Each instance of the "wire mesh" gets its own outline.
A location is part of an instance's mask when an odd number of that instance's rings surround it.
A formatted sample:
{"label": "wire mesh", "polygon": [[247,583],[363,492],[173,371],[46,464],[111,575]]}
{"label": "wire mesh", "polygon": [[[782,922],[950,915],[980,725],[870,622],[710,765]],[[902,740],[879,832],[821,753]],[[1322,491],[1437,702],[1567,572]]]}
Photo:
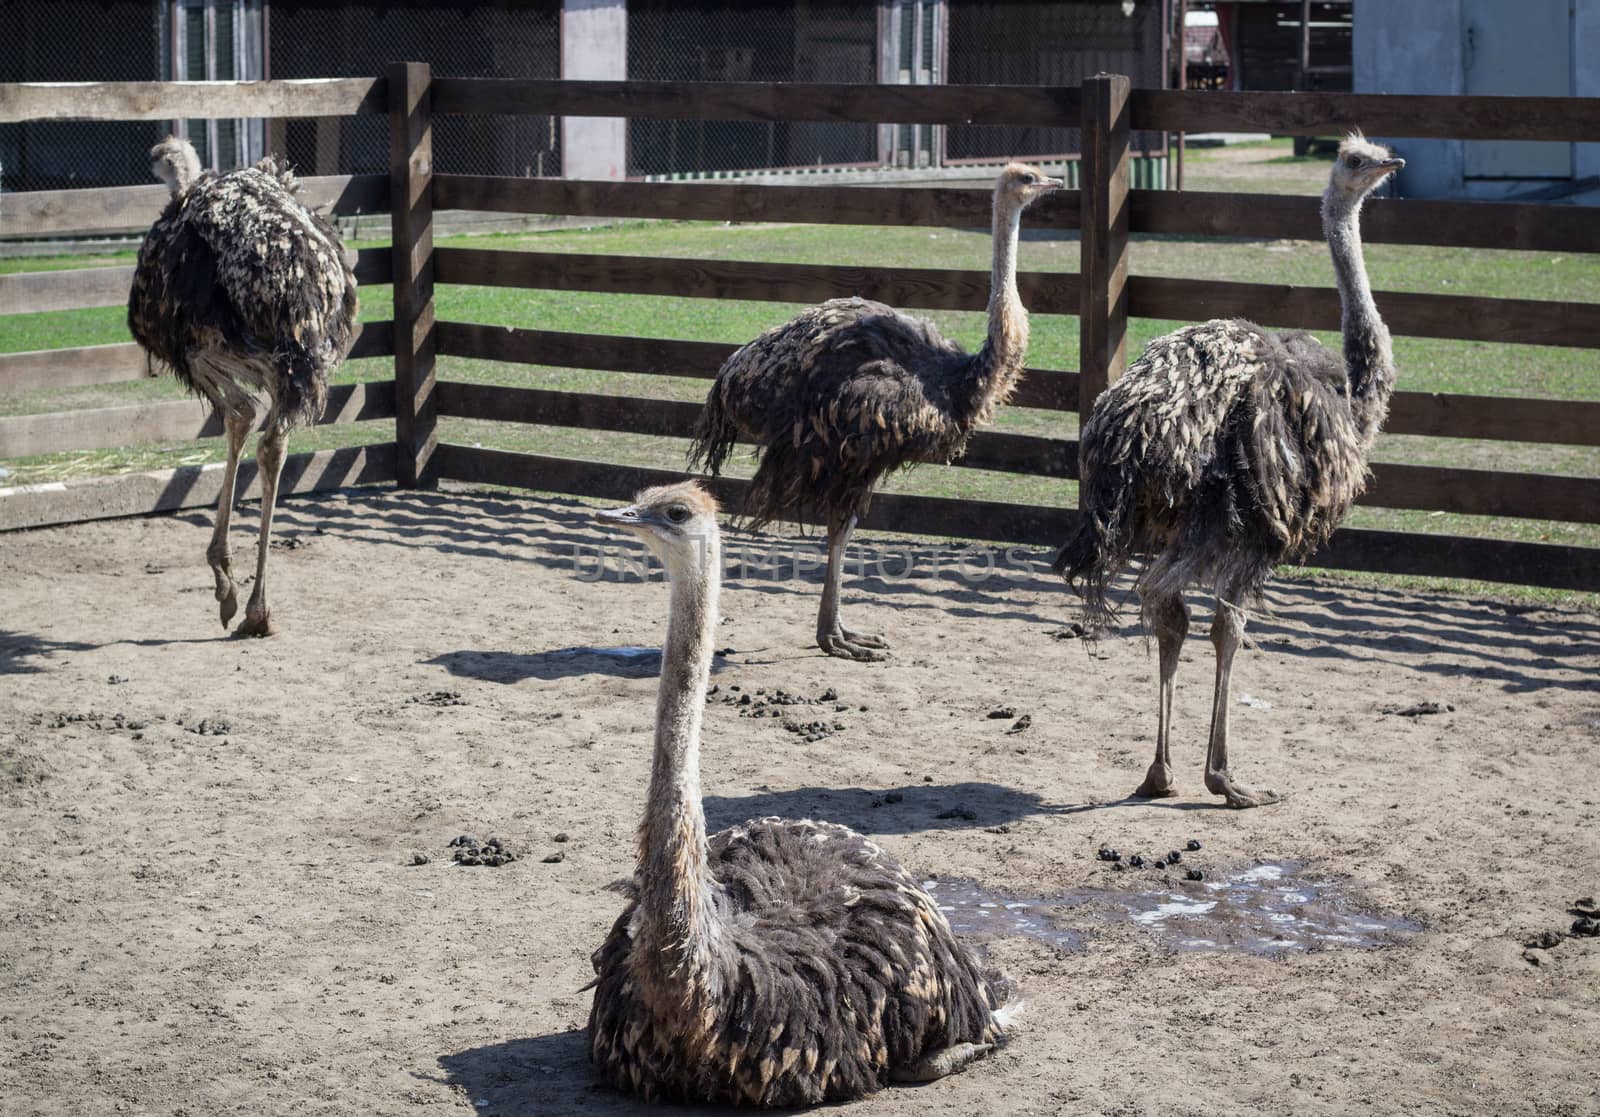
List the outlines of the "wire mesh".
{"label": "wire mesh", "polygon": [[[1077,86],[1087,77],[1103,72],[1128,75],[1134,87],[1162,87],[1162,3],[1158,0],[1079,0],[1075,2],[1035,3],[1030,0],[946,0],[949,19],[947,80],[953,84],[1005,84]],[[1077,127],[983,127],[950,125],[946,137],[946,158],[951,161],[990,161],[1011,156],[1035,158],[1078,153],[1082,148]],[[1134,133],[1135,150],[1156,151],[1162,142],[1159,133]]]}
{"label": "wire mesh", "polygon": [[[673,0],[629,0],[627,76],[635,80],[867,83],[876,81],[878,22],[876,4],[843,2],[703,0],[691,7]],[[871,124],[634,120],[629,125],[629,173],[634,176],[693,175],[719,171],[865,164],[878,162],[877,129]]]}
{"label": "wire mesh", "polygon": [[[391,61],[427,61],[438,76],[554,79],[560,76],[560,0],[501,0],[495,3],[439,4],[413,0],[409,3],[351,4],[324,2],[273,3],[270,24],[270,74],[275,78],[371,76]],[[436,116],[433,127],[434,165],[438,172],[522,176],[560,174],[560,121],[547,116],[479,116]],[[377,173],[388,170],[389,124],[384,116],[288,121],[280,142],[292,163],[306,174]]]}
{"label": "wire mesh", "polygon": [[[162,60],[160,11],[151,0],[53,0],[48,5],[21,0],[0,0],[0,36],[0,82],[85,81],[149,81],[160,76]],[[162,123],[128,122],[51,121],[0,125],[0,189],[9,192],[151,183],[147,153],[166,131]]]}

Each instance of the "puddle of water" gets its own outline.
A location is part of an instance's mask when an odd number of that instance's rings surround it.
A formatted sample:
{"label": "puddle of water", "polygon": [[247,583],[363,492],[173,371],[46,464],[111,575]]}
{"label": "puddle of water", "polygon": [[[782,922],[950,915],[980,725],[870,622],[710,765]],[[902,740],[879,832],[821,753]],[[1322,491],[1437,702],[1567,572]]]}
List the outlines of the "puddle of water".
{"label": "puddle of water", "polygon": [[1091,887],[1042,898],[1014,897],[962,879],[923,882],[958,934],[981,938],[1013,935],[1033,938],[1063,950],[1082,949],[1084,932],[1060,926],[1057,911],[1064,907],[1078,909],[1080,927],[1126,918],[1171,949],[1240,952],[1276,956],[1327,948],[1373,948],[1392,944],[1421,929],[1414,921],[1361,911],[1351,885],[1312,873],[1302,862],[1265,863],[1200,882],[1163,883],[1153,876],[1147,878],[1153,887],[1138,889],[1139,877],[1128,880],[1132,888]]}
{"label": "puddle of water", "polygon": [[925,881],[923,883],[956,934],[971,938],[990,938],[1012,936],[1030,937],[1064,951],[1076,951],[1082,948],[1084,936],[1080,931],[1062,928],[1049,910],[1069,901],[1048,898],[1020,899],[987,890],[974,882],[962,880]]}

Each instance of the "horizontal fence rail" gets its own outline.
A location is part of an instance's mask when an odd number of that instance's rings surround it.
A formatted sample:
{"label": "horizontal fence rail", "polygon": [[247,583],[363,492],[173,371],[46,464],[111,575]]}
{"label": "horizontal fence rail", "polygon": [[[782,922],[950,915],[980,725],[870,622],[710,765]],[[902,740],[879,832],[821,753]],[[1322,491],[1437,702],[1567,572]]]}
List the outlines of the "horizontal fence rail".
{"label": "horizontal fence rail", "polygon": [[[21,272],[0,276],[0,306],[7,314],[30,313],[126,305],[135,269],[132,265],[120,266],[37,272]],[[358,251],[354,271],[359,285],[370,286],[387,284],[392,281],[392,263],[390,250],[386,248],[366,248]]]}
{"label": "horizontal fence rail", "polygon": [[[1342,528],[1308,563],[1327,568],[1539,585],[1588,592],[1600,591],[1600,571],[1591,548],[1364,529]],[[987,540],[1054,548],[1072,532],[1078,514],[1073,510],[895,494],[877,494],[862,528],[949,538]],[[688,475],[675,471],[497,451],[442,442],[434,453],[442,478],[468,483],[498,485],[616,500],[628,499],[640,488],[681,480]],[[740,508],[747,482],[721,477],[709,483],[729,508]]]}
{"label": "horizontal fence rail", "polygon": [[[223,462],[48,484],[0,488],[0,531],[217,506],[224,472]],[[366,484],[393,483],[396,478],[396,454],[393,442],[288,455],[284,460],[278,488],[279,496],[313,493]],[[258,466],[252,457],[240,460],[236,491],[237,499],[257,499],[260,495]]]}
{"label": "horizontal fence rail", "polygon": [[[990,280],[988,272],[915,268],[803,264],[454,248],[436,249],[436,280],[445,283],[756,301],[813,302],[856,294],[896,306],[920,309],[983,310],[988,305]],[[1600,304],[1379,291],[1373,294],[1390,329],[1396,335],[1585,347],[1600,344]],[[1127,280],[1127,311],[1131,316],[1184,321],[1239,316],[1267,325],[1311,329],[1338,329],[1341,309],[1336,289],[1134,275]],[[1017,276],[1022,300],[1032,313],[1075,314],[1079,309],[1079,274],[1035,272]]]}
{"label": "horizontal fence rail", "polygon": [[[0,199],[0,236],[8,238],[73,235],[84,236],[147,227],[158,218],[171,197],[168,187],[157,185],[85,190],[64,190],[12,193]],[[337,216],[389,212],[389,187],[387,175],[301,177],[299,199],[309,207]]]}
{"label": "horizontal fence rail", "polygon": [[[642,119],[931,124],[1077,126],[1083,104],[1078,87],[910,85],[845,85],[805,83],[592,81],[437,77],[433,81],[434,113],[624,117]],[[1299,135],[1328,135],[1359,127],[1379,136],[1600,142],[1600,98],[1293,93],[1236,93],[1134,89],[1129,98],[1130,127],[1137,130],[1174,131],[1233,130]]]}
{"label": "horizontal fence rail", "polygon": [[[158,366],[153,369],[144,350],[134,342],[93,346],[0,354],[0,391],[74,387],[124,382],[162,374]],[[394,355],[393,323],[379,320],[358,323],[356,337],[347,358],[352,359]]]}
{"label": "horizontal fence rail", "polygon": [[226,82],[0,83],[0,124],[55,120],[156,121],[201,118],[333,117],[386,111],[387,86],[381,77]]}
{"label": "horizontal fence rail", "polygon": [[[0,458],[17,458],[59,452],[133,445],[146,442],[220,437],[226,433],[221,416],[199,401],[185,400],[88,409],[0,418]],[[319,425],[393,418],[395,413],[393,381],[330,386],[326,410],[318,420]],[[258,417],[257,430],[266,422],[265,409]]]}

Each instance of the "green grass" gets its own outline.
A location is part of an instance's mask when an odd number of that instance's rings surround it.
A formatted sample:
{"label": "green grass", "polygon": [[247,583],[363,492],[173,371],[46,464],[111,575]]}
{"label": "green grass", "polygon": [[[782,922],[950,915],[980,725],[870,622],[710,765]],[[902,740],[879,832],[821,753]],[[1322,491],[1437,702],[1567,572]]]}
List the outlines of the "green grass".
{"label": "green grass", "polygon": [[[988,270],[987,231],[659,222],[611,225],[592,229],[440,239],[439,243],[512,250],[786,262]],[[740,343],[793,314],[799,305],[443,285],[436,294],[439,320]],[[1432,292],[1590,302],[1600,288],[1600,255],[1370,245],[1367,264],[1377,290]],[[1405,390],[1589,400],[1600,399],[1600,357],[1596,351],[1398,337],[1394,350]],[[1135,274],[1331,286],[1331,271],[1322,242],[1140,237],[1131,250]],[[445,419],[441,433],[447,441],[652,466],[681,466],[682,440]],[[1377,460],[1600,477],[1600,452],[1591,448],[1386,436],[1374,452]],[[1288,156],[1286,142],[1189,152],[1185,182],[1189,188],[1315,193],[1326,177],[1327,160]],[[707,388],[704,380],[521,366],[446,357],[438,362],[442,379],[699,401]],[[221,440],[64,454],[4,461],[10,485],[222,459]],[[1349,522],[1370,527],[1600,546],[1597,526],[1358,508]],[[969,469],[924,467],[893,479],[892,490],[1068,507],[1077,500],[1073,484]],[[0,317],[0,352],[127,341],[122,307]],[[0,394],[0,416],[184,398],[170,378],[87,387]],[[1039,368],[1077,368],[1077,321],[1072,316],[1034,315],[1029,363]],[[1074,272],[1078,265],[1077,237],[1034,234],[1022,244],[1020,266],[1025,272]],[[380,422],[294,432],[291,451],[388,441],[393,424]],[[996,419],[1001,430],[1055,437],[1075,436],[1075,415],[1011,407]],[[132,251],[94,257],[0,260],[0,273],[132,263]],[[927,314],[946,334],[974,347],[983,336],[982,314],[935,310]],[[389,358],[349,362],[339,382],[382,380],[393,375]],[[362,317],[379,321],[393,314],[389,287],[362,290]],[[1138,319],[1130,324],[1130,353],[1181,323]],[[382,246],[383,240],[362,239],[361,248]]]}

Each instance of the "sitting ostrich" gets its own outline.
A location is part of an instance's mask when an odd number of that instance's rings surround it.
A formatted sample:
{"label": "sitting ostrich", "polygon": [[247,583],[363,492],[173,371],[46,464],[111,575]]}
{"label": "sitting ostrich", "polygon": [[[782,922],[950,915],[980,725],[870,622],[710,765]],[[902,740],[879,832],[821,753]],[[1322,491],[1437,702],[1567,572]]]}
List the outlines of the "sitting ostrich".
{"label": "sitting ostrich", "polygon": [[609,1083],[652,1100],[789,1107],[858,1098],[894,1081],[926,1081],[957,1071],[992,1047],[1002,1033],[1003,979],[985,973],[918,882],[878,846],[842,825],[764,817],[706,837],[699,782],[700,733],[714,640],[722,559],[713,498],[692,482],[644,490],[630,507],[598,513],[601,520],[641,537],[663,562],[670,582],[670,612],[662,658],[651,781],[640,833],[634,896],[593,958],[597,975],[589,1028],[592,1060]]}
{"label": "sitting ostrich", "polygon": [[237,610],[228,535],[239,456],[257,417],[253,397],[265,394],[269,404],[257,451],[262,501],[255,582],[238,635],[267,636],[271,630],[266,584],[270,531],[287,432],[293,424],[315,422],[325,408],[328,376],[350,348],[357,311],[356,283],[335,230],[296,198],[298,184],[293,174],[269,158],[254,167],[219,175],[202,172],[194,149],[187,140],[170,137],[150,150],[152,171],[170,187],[172,197],[141,245],[129,301],[129,329],[152,360],[166,366],[191,391],[205,398],[223,418],[228,441],[228,456],[213,536],[207,551],[224,628]]}
{"label": "sitting ostrich", "polygon": [[993,263],[987,340],[975,356],[940,335],[932,323],[861,298],[831,300],[766,333],[732,354],[720,369],[701,416],[690,460],[717,475],[739,436],[757,443],[760,461],[744,506],[754,528],[776,520],[799,520],[812,511],[827,525],[828,562],[817,628],[817,645],[829,655],[866,661],[885,659],[886,640],[844,629],[838,614],[842,557],[849,538],[881,478],[895,468],[923,462],[947,463],[964,453],[969,437],[1008,399],[1022,371],[1030,327],[1016,288],[1016,258],[1021,213],[1032,201],[1064,184],[1034,167],[1012,163],[1000,172],[993,194]]}
{"label": "sitting ostrich", "polygon": [[1086,503],[1077,533],[1055,556],[1054,568],[1082,588],[1091,629],[1109,622],[1108,581],[1139,551],[1152,556],[1136,580],[1143,621],[1158,639],[1160,688],[1156,756],[1135,796],[1175,796],[1169,757],[1173,678],[1190,620],[1182,595],[1187,586],[1203,586],[1218,600],[1210,635],[1218,657],[1205,784],[1237,809],[1277,802],[1277,793],[1235,783],[1228,762],[1228,695],[1232,660],[1242,638],[1247,614],[1275,564],[1305,558],[1325,542],[1367,482],[1366,456],[1386,415],[1395,377],[1389,333],[1379,315],[1368,284],[1358,229],[1363,199],[1405,161],[1354,133],[1342,142],[1322,202],[1322,218],[1342,302],[1343,359],[1303,332],[1273,333],[1245,320],[1213,320],[1153,340],[1138,361],[1099,397],[1081,435],[1081,474]]}

